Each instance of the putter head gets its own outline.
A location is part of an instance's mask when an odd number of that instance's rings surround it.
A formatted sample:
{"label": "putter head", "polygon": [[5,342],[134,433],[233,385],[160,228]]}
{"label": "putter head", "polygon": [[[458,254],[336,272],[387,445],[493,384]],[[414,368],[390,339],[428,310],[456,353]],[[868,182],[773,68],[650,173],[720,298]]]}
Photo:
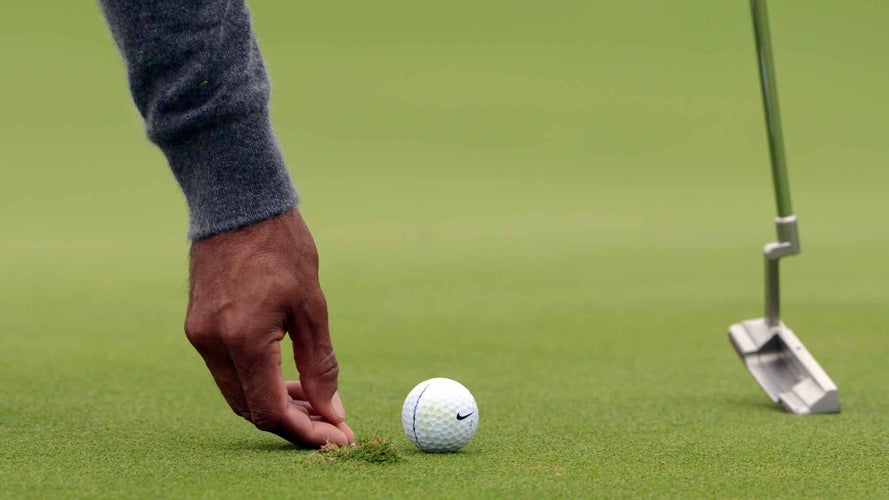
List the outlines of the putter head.
{"label": "putter head", "polygon": [[750,372],[771,399],[787,412],[800,415],[813,414],[838,413],[840,409],[837,387],[792,331],[781,322],[776,327],[768,327],[765,318],[759,318],[732,325],[729,330],[730,341]]}

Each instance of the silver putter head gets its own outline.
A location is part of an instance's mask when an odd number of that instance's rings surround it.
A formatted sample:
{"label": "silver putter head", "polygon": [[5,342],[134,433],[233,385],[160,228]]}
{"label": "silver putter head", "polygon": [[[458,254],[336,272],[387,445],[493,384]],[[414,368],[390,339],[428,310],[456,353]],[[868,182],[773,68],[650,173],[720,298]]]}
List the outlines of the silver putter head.
{"label": "silver putter head", "polygon": [[776,327],[768,327],[765,318],[759,318],[732,325],[729,330],[730,341],[752,375],[773,401],[779,404],[784,411],[797,415],[835,413],[840,411],[838,388],[793,332],[781,322]]}

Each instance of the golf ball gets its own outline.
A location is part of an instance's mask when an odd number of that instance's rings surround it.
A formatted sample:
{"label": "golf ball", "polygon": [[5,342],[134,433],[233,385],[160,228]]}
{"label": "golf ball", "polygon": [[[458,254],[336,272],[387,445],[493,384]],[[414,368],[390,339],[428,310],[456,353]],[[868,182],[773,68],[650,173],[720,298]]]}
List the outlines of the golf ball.
{"label": "golf ball", "polygon": [[424,452],[455,452],[464,447],[474,435],[478,425],[479,413],[476,402],[469,390],[461,384],[448,378],[433,378],[422,382],[411,390],[404,402],[402,410],[402,422],[406,435],[412,443]]}

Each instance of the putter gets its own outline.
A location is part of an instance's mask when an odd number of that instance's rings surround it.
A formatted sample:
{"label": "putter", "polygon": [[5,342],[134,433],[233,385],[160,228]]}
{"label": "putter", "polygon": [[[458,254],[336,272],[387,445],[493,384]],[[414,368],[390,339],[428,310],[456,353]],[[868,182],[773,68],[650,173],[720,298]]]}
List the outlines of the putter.
{"label": "putter", "polygon": [[767,244],[764,249],[765,273],[765,317],[745,321],[729,326],[729,338],[737,353],[755,379],[773,401],[789,414],[814,414],[837,413],[841,410],[837,387],[795,334],[780,319],[780,297],[779,262],[782,257],[798,254],[800,250],[796,216],[792,212],[781,129],[767,12],[766,0],[750,0],[757,50],[761,85],[769,143],[772,171],[778,214],[776,221],[778,241]]}

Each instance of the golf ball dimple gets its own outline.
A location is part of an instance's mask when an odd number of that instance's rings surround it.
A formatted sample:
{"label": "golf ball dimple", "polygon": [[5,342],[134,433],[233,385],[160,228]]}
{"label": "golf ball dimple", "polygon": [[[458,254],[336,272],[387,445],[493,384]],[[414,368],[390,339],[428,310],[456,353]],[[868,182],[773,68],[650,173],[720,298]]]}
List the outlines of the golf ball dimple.
{"label": "golf ball dimple", "polygon": [[458,382],[447,378],[433,378],[422,382],[411,390],[404,402],[402,410],[402,424],[408,439],[423,452],[455,452],[464,447],[471,439],[475,433],[479,422],[479,411],[475,400],[467,388]]}

